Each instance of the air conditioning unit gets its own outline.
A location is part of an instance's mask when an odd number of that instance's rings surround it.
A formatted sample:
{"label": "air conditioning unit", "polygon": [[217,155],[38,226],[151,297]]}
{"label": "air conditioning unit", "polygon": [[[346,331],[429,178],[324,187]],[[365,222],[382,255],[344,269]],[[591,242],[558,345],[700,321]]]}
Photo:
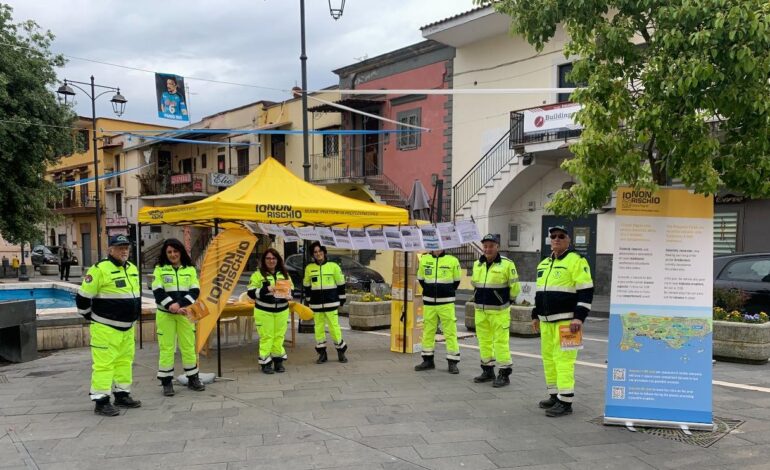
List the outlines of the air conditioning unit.
{"label": "air conditioning unit", "polygon": [[536,209],[536,201],[529,201],[528,204],[528,210],[531,211],[535,211]]}

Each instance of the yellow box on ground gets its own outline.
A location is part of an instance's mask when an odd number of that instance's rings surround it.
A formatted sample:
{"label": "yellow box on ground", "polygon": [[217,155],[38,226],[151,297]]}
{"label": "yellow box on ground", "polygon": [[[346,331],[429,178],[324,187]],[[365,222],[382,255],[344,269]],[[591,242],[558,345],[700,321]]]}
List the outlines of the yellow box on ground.
{"label": "yellow box on ground", "polygon": [[[421,297],[415,297],[415,301],[407,302],[406,323],[406,352],[410,353],[422,351],[421,344],[423,321],[423,306]],[[404,301],[393,300],[391,303],[391,351],[396,352],[404,352],[404,321],[402,321],[402,317],[404,306]]]}

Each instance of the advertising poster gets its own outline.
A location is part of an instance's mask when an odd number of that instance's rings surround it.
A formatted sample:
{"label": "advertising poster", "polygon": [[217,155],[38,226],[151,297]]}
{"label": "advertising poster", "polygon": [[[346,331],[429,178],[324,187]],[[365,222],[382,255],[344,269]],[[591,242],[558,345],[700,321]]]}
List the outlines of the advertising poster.
{"label": "advertising poster", "polygon": [[476,225],[473,221],[467,220],[461,220],[456,222],[456,229],[459,234],[460,239],[463,244],[481,240],[481,236]]}
{"label": "advertising poster", "polygon": [[332,230],[335,239],[336,247],[346,249],[352,249],[353,247],[352,242],[349,236],[347,229],[341,228],[333,228]]}
{"label": "advertising poster", "polygon": [[308,226],[306,227],[297,227],[296,230],[300,238],[304,240],[318,241],[320,238],[314,226]]}
{"label": "advertising poster", "polygon": [[422,250],[423,248],[420,230],[416,227],[412,226],[402,227],[400,229],[404,244],[404,251],[415,251]]}
{"label": "advertising poster", "polygon": [[334,235],[331,228],[325,227],[316,227],[316,231],[319,237],[319,240],[322,245],[329,247],[337,247]]}
{"label": "advertising poster", "polygon": [[371,245],[365,229],[350,229],[348,233],[349,233],[350,239],[352,243],[353,249],[358,250],[366,249],[370,249],[373,247]]}
{"label": "advertising poster", "polygon": [[426,225],[420,226],[420,230],[422,235],[423,245],[426,250],[440,250],[441,246],[437,230],[435,226],[430,224]]}
{"label": "advertising poster", "polygon": [[400,230],[396,227],[385,227],[383,230],[387,243],[388,249],[395,250],[404,251],[404,242]]}
{"label": "advertising poster", "polygon": [[157,105],[158,109],[158,117],[166,119],[189,122],[189,118],[186,101],[184,81],[183,77],[172,74],[155,73],[155,77]]}
{"label": "advertising poster", "polygon": [[375,228],[367,228],[366,230],[372,249],[379,250],[387,250],[389,247],[382,228],[377,229]]}
{"label": "advertising poster", "polygon": [[441,248],[445,249],[458,247],[462,245],[462,241],[460,240],[460,236],[454,223],[450,222],[443,222],[436,225],[440,240]]}
{"label": "advertising poster", "polygon": [[608,424],[665,427],[685,425],[692,429],[712,429],[712,332],[713,198],[694,194],[684,189],[661,189],[657,192],[619,188],[617,196],[617,207],[610,315],[607,378],[604,421]]}
{"label": "advertising poster", "polygon": [[283,226],[281,228],[282,232],[282,236],[285,242],[296,242],[301,240],[301,239],[296,228],[291,226]]}

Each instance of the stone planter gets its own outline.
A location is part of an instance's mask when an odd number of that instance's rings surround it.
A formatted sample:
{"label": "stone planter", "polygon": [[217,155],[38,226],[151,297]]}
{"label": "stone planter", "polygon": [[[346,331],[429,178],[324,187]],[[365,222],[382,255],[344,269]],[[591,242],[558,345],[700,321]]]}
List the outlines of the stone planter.
{"label": "stone planter", "polygon": [[353,301],[345,304],[349,304],[349,322],[351,329],[364,331],[389,328],[391,323],[391,301],[369,302],[363,302]]}
{"label": "stone planter", "polygon": [[713,325],[713,355],[715,359],[753,364],[762,364],[767,362],[770,357],[770,322],[758,324],[718,321],[714,320]]}
{"label": "stone planter", "polygon": [[540,333],[535,333],[532,329],[532,323],[531,314],[534,307],[532,306],[525,306],[515,305],[511,307],[511,319],[509,332],[512,336],[528,338],[534,337],[538,337]]}
{"label": "stone planter", "polygon": [[58,275],[59,273],[59,265],[53,264],[43,264],[39,266],[39,271],[41,275]]}
{"label": "stone planter", "polygon": [[346,300],[345,304],[338,309],[339,316],[348,317],[350,309],[350,303],[357,302],[361,300],[362,294],[346,294]]}
{"label": "stone planter", "polygon": [[[538,337],[540,334],[532,332],[531,321],[531,316],[532,306],[511,306],[511,322],[509,331],[512,336],[521,337]],[[475,305],[472,301],[465,304],[465,328],[470,331],[475,331]]]}

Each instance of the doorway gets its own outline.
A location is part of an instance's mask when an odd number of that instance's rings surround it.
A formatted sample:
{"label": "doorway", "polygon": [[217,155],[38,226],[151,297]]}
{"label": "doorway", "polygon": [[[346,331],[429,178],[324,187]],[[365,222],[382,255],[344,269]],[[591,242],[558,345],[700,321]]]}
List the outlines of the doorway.
{"label": "doorway", "polygon": [[[372,176],[382,174],[382,169],[380,163],[379,139],[380,135],[376,133],[371,134],[366,134],[364,137],[364,176]],[[379,121],[375,119],[364,116],[363,119],[363,128],[368,131],[379,131]]]}
{"label": "doorway", "polygon": [[595,275],[596,271],[597,222],[597,218],[596,214],[592,214],[585,217],[570,219],[563,217],[548,215],[542,217],[542,223],[541,252],[544,255],[551,253],[550,241],[548,238],[548,228],[557,225],[564,225],[568,230],[572,243],[572,248],[587,259],[592,273]]}
{"label": "doorway", "polygon": [[285,135],[271,135],[271,145],[272,157],[280,163],[285,166]]}
{"label": "doorway", "polygon": [[91,233],[81,233],[81,239],[82,257],[81,264],[83,267],[92,265],[91,238]]}

